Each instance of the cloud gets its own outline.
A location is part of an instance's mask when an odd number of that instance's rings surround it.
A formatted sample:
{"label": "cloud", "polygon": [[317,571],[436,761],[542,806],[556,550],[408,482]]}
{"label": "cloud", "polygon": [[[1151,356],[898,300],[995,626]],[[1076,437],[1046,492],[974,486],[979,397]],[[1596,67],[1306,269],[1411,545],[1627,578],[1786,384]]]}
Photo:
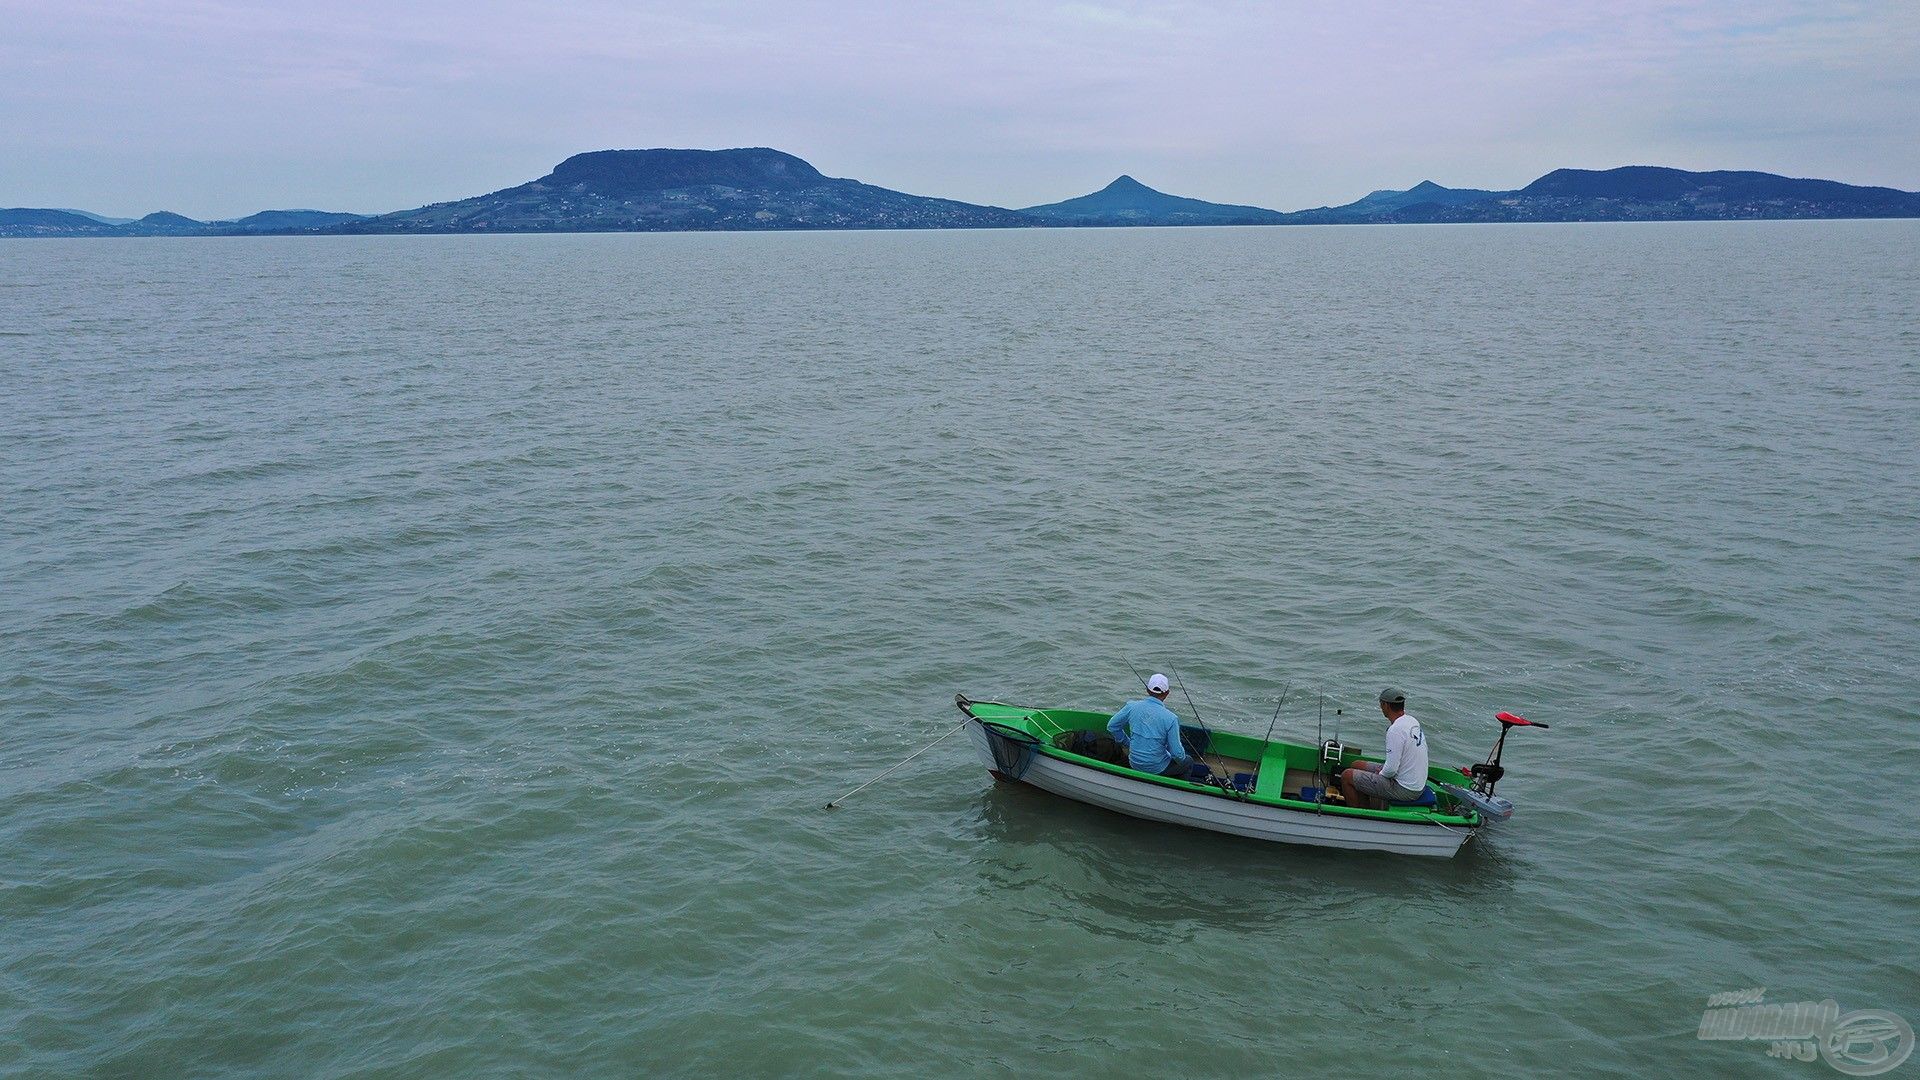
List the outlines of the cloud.
{"label": "cloud", "polygon": [[1329,202],[1426,177],[1473,187],[1519,185],[1551,167],[1650,161],[1700,167],[1757,167],[1913,188],[1920,185],[1920,143],[1909,134],[1920,88],[1920,7],[1907,4],[1623,0],[1592,8],[1523,0],[1452,6],[1363,0],[1343,5],[1120,2],[929,4],[698,2],[659,6],[595,0],[555,6],[512,0],[326,3],[84,0],[58,6],[0,0],[0,140],[0,202],[233,214],[289,202],[380,211],[523,181],[569,153],[608,146],[773,144],[810,158],[826,171],[931,194],[1018,205],[1073,195],[1128,171],[1187,194],[1290,208]]}

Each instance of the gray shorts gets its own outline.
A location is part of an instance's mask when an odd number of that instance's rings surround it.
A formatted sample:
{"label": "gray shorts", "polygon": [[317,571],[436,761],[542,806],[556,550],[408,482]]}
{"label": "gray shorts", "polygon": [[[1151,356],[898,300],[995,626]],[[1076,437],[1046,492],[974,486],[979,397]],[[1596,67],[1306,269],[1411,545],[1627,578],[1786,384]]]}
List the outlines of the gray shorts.
{"label": "gray shorts", "polygon": [[1407,804],[1415,802],[1423,797],[1425,790],[1413,791],[1402,787],[1375,771],[1366,770],[1363,763],[1356,763],[1355,768],[1360,769],[1353,778],[1354,786],[1360,793],[1394,804]]}

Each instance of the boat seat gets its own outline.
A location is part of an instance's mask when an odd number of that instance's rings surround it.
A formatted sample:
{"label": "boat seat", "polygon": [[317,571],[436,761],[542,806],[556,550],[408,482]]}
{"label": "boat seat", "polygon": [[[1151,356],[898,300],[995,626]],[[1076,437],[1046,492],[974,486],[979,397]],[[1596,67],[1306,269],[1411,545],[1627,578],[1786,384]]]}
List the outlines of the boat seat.
{"label": "boat seat", "polygon": [[1420,798],[1410,803],[1394,803],[1393,806],[1397,808],[1403,807],[1410,808],[1435,808],[1437,804],[1437,796],[1434,788],[1429,784],[1424,787]]}

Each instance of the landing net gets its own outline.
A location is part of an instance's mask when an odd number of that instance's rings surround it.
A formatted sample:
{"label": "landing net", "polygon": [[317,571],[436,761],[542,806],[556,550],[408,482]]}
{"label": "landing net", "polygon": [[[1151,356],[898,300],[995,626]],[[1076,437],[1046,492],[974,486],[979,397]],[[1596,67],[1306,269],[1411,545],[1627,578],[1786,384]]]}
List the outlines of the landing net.
{"label": "landing net", "polygon": [[995,765],[995,772],[1010,780],[1020,780],[1029,767],[1041,744],[1039,740],[1025,731],[988,721],[981,721]]}

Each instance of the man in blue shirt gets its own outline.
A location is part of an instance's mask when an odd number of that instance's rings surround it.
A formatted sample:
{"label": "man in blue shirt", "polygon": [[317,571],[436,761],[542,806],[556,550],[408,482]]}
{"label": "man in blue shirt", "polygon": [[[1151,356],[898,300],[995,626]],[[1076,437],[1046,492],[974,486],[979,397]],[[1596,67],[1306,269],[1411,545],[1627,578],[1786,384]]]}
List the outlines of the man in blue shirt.
{"label": "man in blue shirt", "polygon": [[1186,777],[1192,762],[1181,743],[1179,717],[1164,705],[1170,687],[1165,675],[1156,673],[1147,681],[1148,697],[1128,702],[1110,720],[1107,728],[1117,744],[1126,748],[1130,766],[1135,770],[1165,776]]}

